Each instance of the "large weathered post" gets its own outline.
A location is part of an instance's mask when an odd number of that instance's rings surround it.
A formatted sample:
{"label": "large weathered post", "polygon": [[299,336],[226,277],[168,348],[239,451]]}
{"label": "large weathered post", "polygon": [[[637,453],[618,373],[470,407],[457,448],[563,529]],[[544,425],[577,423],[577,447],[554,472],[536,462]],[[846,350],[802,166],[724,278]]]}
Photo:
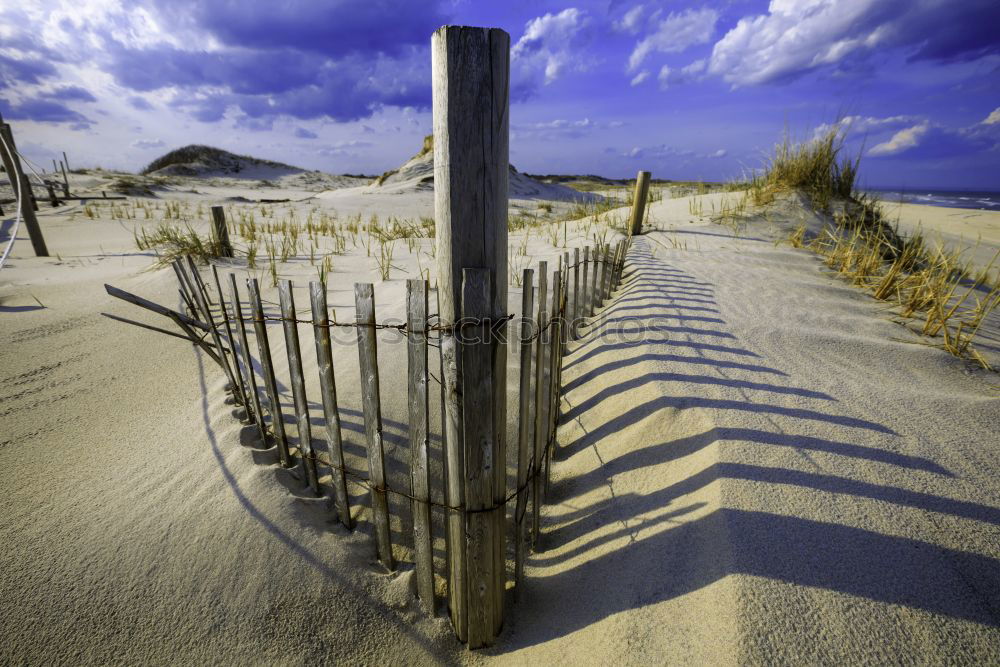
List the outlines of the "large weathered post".
{"label": "large weathered post", "polygon": [[637,177],[633,198],[630,221],[629,225],[630,235],[636,235],[640,234],[644,215],[651,173],[647,171],[639,171]]}
{"label": "large weathered post", "polygon": [[213,220],[213,239],[215,240],[217,251],[221,257],[225,257],[230,258],[234,256],[228,232],[228,229],[223,206],[212,206],[211,209]]}
{"label": "large weathered post", "polygon": [[[458,321],[462,299],[463,269],[486,269],[491,277],[485,312],[498,319],[507,313],[507,216],[509,116],[509,35],[502,30],[476,27],[443,26],[432,37],[432,68],[435,204],[441,323],[447,327]],[[502,506],[489,514],[496,527],[490,531],[476,531],[470,539],[489,539],[490,545],[466,543],[462,535],[449,535],[453,550],[449,586],[451,614],[458,635],[474,648],[491,644],[502,626],[505,572],[504,545],[505,510]],[[506,346],[502,336],[492,335],[485,353],[491,356],[489,384],[492,388],[492,409],[485,414],[493,423],[472,428],[461,422],[462,354],[455,354],[457,330],[442,337],[442,354],[453,364],[457,385],[447,388],[445,408],[450,427],[446,447],[463,451],[462,461],[486,462],[490,467],[493,503],[500,504],[506,492]],[[461,583],[470,553],[493,553],[490,581]],[[455,498],[456,485],[450,484],[448,505],[466,503],[468,488]],[[469,442],[459,434],[487,434],[483,441]],[[487,449],[486,455],[467,456],[473,448]],[[449,469],[450,477],[462,476],[462,470]],[[469,609],[468,605],[487,604],[485,610]],[[450,464],[459,459],[457,450],[448,457]],[[472,590],[481,584],[488,588],[484,594]]]}
{"label": "large weathered post", "polygon": [[32,191],[26,175],[22,172],[10,126],[0,121],[0,155],[14,194],[18,199],[18,206],[36,256],[43,257],[49,256],[45,242],[35,214],[35,208]]}

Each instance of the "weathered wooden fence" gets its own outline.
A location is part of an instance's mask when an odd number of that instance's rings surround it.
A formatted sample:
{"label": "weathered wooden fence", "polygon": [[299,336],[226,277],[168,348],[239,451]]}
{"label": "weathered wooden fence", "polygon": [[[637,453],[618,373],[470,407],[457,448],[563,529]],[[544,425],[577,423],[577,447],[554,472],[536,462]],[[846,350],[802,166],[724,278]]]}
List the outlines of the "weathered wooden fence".
{"label": "weathered wooden fence", "polygon": [[[546,262],[523,272],[521,318],[513,330],[520,364],[516,405],[512,406],[519,428],[508,444],[516,448],[515,471],[506,470],[506,457],[493,463],[501,472],[487,477],[466,474],[477,462],[452,460],[445,451],[440,493],[431,493],[430,450],[431,436],[448,437],[446,419],[440,434],[430,433],[429,346],[440,351],[444,338],[453,337],[461,359],[474,359],[476,349],[505,336],[512,317],[491,318],[483,315],[480,296],[488,290],[492,276],[479,270],[465,270],[461,316],[454,325],[444,325],[439,316],[428,314],[429,288],[425,280],[407,280],[407,323],[380,323],[376,316],[373,284],[355,284],[355,321],[334,321],[327,308],[325,284],[310,282],[311,319],[297,318],[291,280],[278,283],[280,314],[266,314],[256,278],[248,279],[243,293],[233,272],[223,281],[215,265],[207,282],[192,259],[174,261],[182,310],[168,308],[108,285],[109,294],[171,319],[181,330],[180,334],[119,317],[112,318],[192,341],[212,359],[227,377],[227,391],[260,433],[261,446],[275,449],[279,465],[290,468],[315,495],[331,497],[336,518],[346,529],[353,530],[361,508],[350,505],[349,483],[366,488],[375,552],[386,569],[396,569],[390,530],[390,494],[410,501],[410,517],[395,517],[413,529],[407,546],[413,554],[418,596],[429,614],[435,612],[432,509],[445,513],[445,527],[457,522],[460,539],[446,539],[445,595],[449,610],[461,609],[471,617],[489,600],[478,600],[464,588],[472,579],[476,558],[494,560],[494,554],[474,554],[484,543],[467,538],[488,521],[506,536],[497,557],[502,594],[507,590],[509,555],[513,555],[514,594],[519,596],[528,550],[536,545],[541,530],[540,513],[548,486],[560,404],[561,361],[565,347],[619,283],[628,242],[584,248],[584,260],[570,260],[567,252],[551,272]],[[392,377],[393,387],[405,375],[409,418],[409,488],[396,488],[387,481],[383,446],[376,332],[389,329],[406,336],[408,367]],[[336,327],[356,330],[368,470],[350,468],[345,462],[337,389],[338,379],[334,370],[330,331]],[[315,449],[304,371],[305,350],[299,346],[299,327],[310,327],[313,333],[323,418],[318,429],[326,440],[327,459],[320,458]],[[475,422],[467,410],[490,408],[493,388],[484,384],[482,371],[467,365],[454,381],[465,400],[467,425]],[[286,364],[298,437],[290,445],[276,374]],[[277,359],[271,352],[268,323],[280,324],[287,358]],[[448,370],[434,380],[443,396],[449,381]],[[466,563],[455,586],[454,563]],[[467,428],[463,438],[486,437]],[[455,623],[458,636],[463,623],[469,629],[469,618]],[[506,487],[509,472],[517,486]],[[497,388],[506,402],[506,388]]]}
{"label": "weathered wooden fence", "polygon": [[[142,326],[189,339],[215,361],[227,376],[229,391],[255,423],[264,444],[275,447],[280,465],[296,469],[303,483],[320,495],[331,495],[341,524],[351,530],[356,515],[346,486],[356,484],[365,487],[377,559],[389,570],[396,568],[390,497],[408,500],[411,529],[407,547],[412,548],[418,595],[429,613],[435,610],[432,509],[441,511],[446,557],[442,576],[449,615],[458,638],[474,648],[492,644],[502,627],[508,580],[508,553],[513,552],[514,592],[520,591],[527,551],[538,546],[541,508],[548,488],[560,402],[561,361],[566,343],[577,334],[618,284],[628,243],[603,244],[564,254],[552,268],[542,261],[536,270],[525,269],[518,343],[520,363],[516,406],[507,406],[508,331],[511,317],[507,299],[509,37],[503,30],[444,26],[431,39],[434,142],[435,225],[437,242],[437,314],[428,315],[428,284],[421,279],[407,282],[407,323],[379,323],[371,283],[355,284],[356,320],[345,323],[329,316],[324,284],[310,283],[311,319],[297,320],[291,281],[279,285],[280,315],[267,315],[256,279],[247,280],[246,311],[236,279],[230,273],[228,300],[213,267],[214,296],[192,260],[173,263],[185,312],[175,311],[109,286],[107,292],[172,319],[183,334]],[[409,485],[401,489],[387,478],[376,333],[389,328],[406,336],[409,451]],[[356,330],[367,469],[352,469],[344,455],[330,332],[341,327]],[[314,448],[299,325],[313,328],[328,455],[325,461]],[[441,476],[430,476],[429,345],[439,351]],[[288,368],[298,440],[288,440],[275,371],[285,362]],[[231,256],[222,208],[213,209],[214,240],[222,255]],[[267,322],[281,322],[287,360],[272,358]],[[517,416],[517,437],[507,438],[507,413]],[[515,486],[508,485],[508,457],[516,462]],[[254,331],[256,358],[248,341],[248,327]]]}

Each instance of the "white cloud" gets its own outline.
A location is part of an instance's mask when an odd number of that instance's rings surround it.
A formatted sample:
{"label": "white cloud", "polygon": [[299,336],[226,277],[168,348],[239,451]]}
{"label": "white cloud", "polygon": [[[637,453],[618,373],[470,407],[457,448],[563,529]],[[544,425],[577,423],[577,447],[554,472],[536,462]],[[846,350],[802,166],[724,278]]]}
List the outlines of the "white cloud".
{"label": "white cloud", "polygon": [[526,24],[525,33],[511,49],[511,61],[517,61],[531,69],[538,69],[544,72],[545,83],[550,83],[560,76],[573,61],[570,46],[574,39],[587,22],[585,14],[576,8],[568,8],[556,14],[549,13],[531,20]]}
{"label": "white cloud", "polygon": [[853,134],[876,133],[890,130],[894,128],[918,123],[922,120],[917,116],[902,115],[880,118],[868,116],[845,116],[836,123],[830,124],[824,123],[814,128],[813,139],[818,139],[824,136],[835,127],[842,128],[845,132]]}
{"label": "white cloud", "polygon": [[978,27],[985,22],[995,22],[996,3],[983,0],[963,0],[957,3],[938,0],[771,0],[766,14],[744,17],[714,45],[709,70],[735,86],[752,85],[781,80],[824,66],[840,66],[864,58],[875,49],[906,48],[908,59],[947,62],[974,60],[999,50],[993,34]]}
{"label": "white cloud", "polygon": [[649,70],[643,70],[633,77],[630,82],[630,86],[637,86],[644,82],[648,79],[651,74]]}
{"label": "white cloud", "polygon": [[131,147],[144,150],[156,148],[160,148],[165,146],[165,142],[161,140],[136,140],[131,143]]}
{"label": "white cloud", "polygon": [[998,107],[989,114],[982,122],[983,125],[989,125],[1000,124],[1000,107]]}
{"label": "white cloud", "polygon": [[874,156],[887,156],[896,154],[907,150],[917,146],[930,129],[930,125],[926,122],[901,130],[896,133],[887,141],[876,145],[869,151],[869,155]]}
{"label": "white cloud", "polygon": [[655,31],[638,42],[629,59],[628,68],[630,72],[637,70],[649,55],[656,52],[663,53],[679,53],[692,46],[708,42],[713,36],[718,18],[718,14],[714,9],[704,8],[699,10],[689,9],[680,13],[672,13],[658,23]]}
{"label": "white cloud", "polygon": [[619,31],[631,34],[637,34],[641,27],[641,23],[645,9],[644,5],[640,4],[627,11],[620,20],[614,23],[614,27]]}
{"label": "white cloud", "polygon": [[704,71],[706,67],[706,60],[700,58],[685,66],[679,70],[665,66],[662,67],[658,76],[661,89],[665,90],[671,85],[675,85],[689,82],[698,79]]}
{"label": "white cloud", "polygon": [[727,155],[727,151],[724,149],[720,149],[710,154],[707,157],[716,159],[725,157]]}

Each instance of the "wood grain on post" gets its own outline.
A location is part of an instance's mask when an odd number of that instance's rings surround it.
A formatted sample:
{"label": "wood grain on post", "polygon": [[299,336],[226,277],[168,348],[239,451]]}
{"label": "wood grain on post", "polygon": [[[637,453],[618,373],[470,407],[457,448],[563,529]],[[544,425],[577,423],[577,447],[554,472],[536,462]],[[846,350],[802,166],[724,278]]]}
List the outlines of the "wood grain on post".
{"label": "wood grain on post", "polygon": [[351,529],[352,525],[343,451],[341,423],[339,415],[336,386],[332,358],[332,351],[325,285],[314,280],[310,284],[311,302],[315,342],[322,399],[335,501],[340,521],[347,529]]}
{"label": "wood grain on post", "polygon": [[211,206],[213,221],[213,228],[214,236],[220,256],[230,258],[234,256],[233,250],[231,245],[223,205]]}
{"label": "wood grain on post", "polygon": [[430,505],[429,451],[428,358],[427,322],[428,318],[428,290],[426,280],[407,280],[407,327],[409,427],[411,462],[411,484],[414,548],[416,564],[417,591],[425,610],[433,616],[435,609],[431,516]]}
{"label": "wood grain on post", "polygon": [[267,442],[266,428],[260,403],[252,356],[249,348],[245,322],[243,316],[239,291],[234,273],[229,273],[230,301],[232,305],[240,343],[240,347],[246,371],[246,387],[252,402],[253,416],[259,432],[262,446],[266,446]]}
{"label": "wood grain on post", "polygon": [[540,518],[542,470],[544,449],[544,435],[545,413],[543,407],[547,399],[545,374],[547,366],[545,354],[547,337],[550,333],[545,329],[548,325],[547,306],[547,262],[541,261],[538,269],[539,281],[537,327],[535,346],[535,384],[534,407],[534,424],[533,428],[534,442],[532,460],[531,500],[532,506],[531,545],[535,545],[539,532]]}
{"label": "wood grain on post", "polygon": [[647,198],[650,179],[650,171],[639,171],[637,177],[634,193],[629,225],[630,235],[634,236],[641,233]]}
{"label": "wood grain on post", "polygon": [[[464,480],[464,457],[462,429],[462,405],[459,382],[459,358],[457,337],[453,332],[442,330],[440,339],[443,415],[443,451],[446,504],[452,508],[464,507],[465,501]],[[448,547],[448,597],[449,611],[453,626],[459,639],[465,641],[467,630],[466,572],[464,510],[448,509],[446,513],[446,539]]]}
{"label": "wood grain on post", "polygon": [[[498,465],[493,418],[493,365],[489,327],[485,325],[466,326],[459,332],[463,390],[463,434],[466,445],[465,456],[466,527],[468,594],[468,644],[473,648],[488,645],[493,638],[495,609],[493,587],[495,583],[494,568],[496,564],[493,543],[497,522],[493,511],[495,470]],[[467,268],[463,272],[462,316],[464,320],[482,320],[490,317],[490,270]]]}
{"label": "wood grain on post", "polygon": [[517,498],[514,515],[515,537],[515,594],[519,596],[520,584],[523,577],[525,549],[524,519],[527,503],[527,483],[533,445],[532,432],[531,428],[533,424],[532,409],[531,377],[533,318],[533,269],[524,269],[522,280],[522,300],[520,336],[519,428],[518,437]]}
{"label": "wood grain on post", "polygon": [[304,481],[316,495],[320,495],[316,458],[312,446],[311,427],[308,403],[305,388],[302,360],[292,283],[290,280],[280,280],[279,285],[279,297],[293,399],[299,441],[298,445],[301,471]]}
{"label": "wood grain on post", "polygon": [[369,283],[355,283],[355,291],[357,332],[361,377],[363,410],[364,415],[369,473],[370,495],[378,558],[387,569],[394,570],[395,566],[392,550],[386,482],[380,399],[373,285]]}
{"label": "wood grain on post", "polygon": [[[462,299],[463,268],[483,268],[490,272],[490,295],[486,305],[486,317],[499,318],[507,314],[507,236],[509,113],[509,34],[499,29],[443,26],[432,37],[432,71],[435,207],[441,324],[455,324]],[[492,406],[494,499],[504,497],[506,488],[506,346],[501,335],[491,337]],[[505,571],[503,546],[504,512],[494,512],[495,528],[488,536],[494,561],[491,571],[494,577],[487,598],[494,609],[487,615],[493,626],[469,643],[472,648],[492,643],[502,624]],[[447,420],[452,423],[461,418],[457,403],[450,394],[446,402]],[[453,607],[452,620],[460,639],[465,639],[465,619]],[[469,449],[476,446],[459,438],[447,441],[447,447]],[[460,360],[454,368],[459,389],[464,381]],[[453,566],[450,587],[457,586]],[[469,432],[461,421],[459,433]],[[449,465],[457,457],[449,456]]]}
{"label": "wood grain on post", "polygon": [[268,398],[268,407],[271,420],[271,427],[275,437],[280,462],[282,466],[287,467],[291,466],[291,461],[285,429],[273,363],[271,356],[264,314],[257,279],[253,278],[248,280],[249,299],[254,323],[255,336],[258,346],[266,393]]}
{"label": "wood grain on post", "polygon": [[23,174],[13,138],[12,132],[9,125],[0,122],[0,155],[14,194],[18,200],[17,204],[29,236],[35,256],[42,257],[50,256],[35,214],[35,205],[32,191],[27,177]]}

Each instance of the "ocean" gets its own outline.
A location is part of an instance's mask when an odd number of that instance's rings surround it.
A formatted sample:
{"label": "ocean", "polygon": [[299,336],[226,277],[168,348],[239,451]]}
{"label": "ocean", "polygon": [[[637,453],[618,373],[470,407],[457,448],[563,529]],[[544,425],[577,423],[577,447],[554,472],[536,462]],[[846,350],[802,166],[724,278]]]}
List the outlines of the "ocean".
{"label": "ocean", "polygon": [[869,189],[868,192],[887,202],[898,202],[946,207],[1000,211],[1000,192],[978,191],[962,191],[923,189]]}

